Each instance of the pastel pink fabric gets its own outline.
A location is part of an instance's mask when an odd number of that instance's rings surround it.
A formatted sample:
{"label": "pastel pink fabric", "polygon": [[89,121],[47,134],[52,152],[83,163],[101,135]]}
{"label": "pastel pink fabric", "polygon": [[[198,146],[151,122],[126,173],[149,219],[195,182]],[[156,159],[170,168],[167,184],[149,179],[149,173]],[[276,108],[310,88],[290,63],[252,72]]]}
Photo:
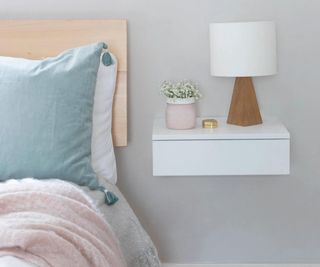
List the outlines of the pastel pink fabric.
{"label": "pastel pink fabric", "polygon": [[0,256],[7,255],[12,255],[41,267],[46,267],[50,266],[59,267],[126,267],[125,261],[116,238],[110,227],[97,210],[87,195],[79,188],[69,183],[57,180],[43,181],[31,179],[11,180],[0,185]]}

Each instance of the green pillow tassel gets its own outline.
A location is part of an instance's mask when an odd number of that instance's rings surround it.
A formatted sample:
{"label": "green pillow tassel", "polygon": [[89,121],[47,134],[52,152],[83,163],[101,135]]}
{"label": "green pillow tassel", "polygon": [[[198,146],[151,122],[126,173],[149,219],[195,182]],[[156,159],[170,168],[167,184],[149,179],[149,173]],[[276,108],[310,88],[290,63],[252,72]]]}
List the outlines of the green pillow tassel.
{"label": "green pillow tassel", "polygon": [[[113,61],[111,56],[109,52],[108,51],[104,53],[103,53],[101,61],[102,61],[102,62],[105,66],[109,66],[113,64]],[[108,49],[108,45],[105,43],[103,43],[103,49],[107,50]]]}
{"label": "green pillow tassel", "polygon": [[100,185],[97,189],[102,192],[104,193],[105,197],[105,203],[109,206],[113,205],[114,204],[119,200],[117,196],[112,192],[107,190],[105,187],[101,186]]}
{"label": "green pillow tassel", "polygon": [[113,61],[111,56],[109,52],[105,52],[102,56],[102,61],[105,66],[109,66],[113,64]]}
{"label": "green pillow tassel", "polygon": [[119,200],[118,197],[112,192],[109,191],[105,192],[105,203],[109,206],[114,204]]}

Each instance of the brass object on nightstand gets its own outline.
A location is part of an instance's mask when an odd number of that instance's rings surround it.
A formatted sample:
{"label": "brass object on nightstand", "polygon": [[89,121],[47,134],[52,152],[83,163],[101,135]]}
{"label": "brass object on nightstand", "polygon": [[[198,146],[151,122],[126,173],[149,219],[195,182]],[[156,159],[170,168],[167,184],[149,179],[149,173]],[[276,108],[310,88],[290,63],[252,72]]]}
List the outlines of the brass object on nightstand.
{"label": "brass object on nightstand", "polygon": [[218,126],[218,121],[214,119],[203,119],[202,122],[202,128],[210,129],[217,128]]}

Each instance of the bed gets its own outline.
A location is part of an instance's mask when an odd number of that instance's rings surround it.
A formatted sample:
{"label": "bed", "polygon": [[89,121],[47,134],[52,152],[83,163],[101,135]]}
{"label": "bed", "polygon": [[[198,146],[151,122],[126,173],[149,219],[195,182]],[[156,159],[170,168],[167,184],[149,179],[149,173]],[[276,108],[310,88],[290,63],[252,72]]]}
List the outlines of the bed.
{"label": "bed", "polygon": [[[85,236],[88,231],[100,230],[104,233],[110,231],[110,239],[115,241],[102,252],[101,261],[94,259],[94,263],[84,263],[75,258],[73,266],[100,266],[105,257],[108,266],[151,267],[161,266],[156,249],[127,202],[115,184],[117,179],[113,147],[127,146],[127,25],[125,20],[1,20],[0,25],[0,67],[0,73],[3,84],[0,88],[8,91],[3,98],[8,100],[0,106],[0,122],[12,132],[9,136],[5,131],[0,132],[0,136],[9,143],[13,134],[15,139],[11,147],[0,140],[2,147],[0,154],[4,159],[0,165],[0,177],[7,177],[0,184],[0,238],[4,244],[0,245],[0,266],[57,266],[43,259],[43,264],[36,265],[40,259],[32,260],[32,253],[24,257],[26,240],[22,246],[20,239],[14,248],[4,243],[7,237],[11,242],[13,236],[28,233],[28,238],[32,236],[33,246],[41,244],[54,232],[51,242],[55,239],[63,245],[73,243],[74,255],[92,253],[91,258],[95,258],[91,248],[87,249],[88,240],[82,240],[78,243],[60,241],[63,232],[72,239],[81,236],[79,232],[70,234],[81,222],[82,217],[89,216],[88,220],[83,223],[84,227],[97,220],[97,229],[85,229]],[[53,88],[54,93],[43,92],[43,86],[33,94],[35,99],[45,96],[45,103],[41,109],[41,104],[31,105],[25,110],[23,104],[26,99],[30,99],[29,91],[19,91],[25,75],[24,66],[30,65],[33,77],[39,77],[45,73],[54,81],[53,76],[57,74],[60,82],[62,73],[68,73],[67,81],[56,86],[49,84],[45,87]],[[71,221],[77,217],[78,222],[63,222],[64,228],[70,227],[69,232],[62,227],[59,231],[55,230],[58,225],[50,225],[52,228],[39,231],[39,225],[43,226],[42,217],[50,222],[55,214],[44,214],[52,206],[51,210],[65,212],[66,217],[71,215]],[[24,119],[16,124],[17,116],[10,120],[4,112],[11,109],[10,103],[12,96],[12,80],[20,71],[23,75],[18,76],[20,84],[15,90],[24,93],[17,96],[19,104],[13,108],[13,114],[17,111]],[[75,62],[91,53],[100,59],[104,66],[97,66],[90,61],[80,60],[80,67],[75,68],[78,73],[77,81],[73,81],[75,95],[72,88],[66,93],[61,89],[70,79]],[[80,150],[84,152],[78,157],[90,158],[96,183],[91,183],[91,176],[82,170],[79,175],[74,174],[75,166],[84,165],[74,156]],[[81,130],[90,125],[90,149],[78,149],[82,141],[88,140],[89,134],[78,133],[81,139],[75,136],[73,127]],[[80,89],[91,80],[84,77],[92,64],[90,71],[96,68],[93,93]],[[35,167],[34,157],[44,155],[48,151],[53,154],[57,151],[64,151],[52,159],[59,161],[53,165],[44,157],[38,157],[39,170],[28,171]],[[30,120],[33,123],[43,120],[40,133],[34,133],[30,130],[16,131]],[[69,114],[89,114],[90,107],[93,120],[89,123],[80,120],[75,122]],[[66,156],[62,170],[67,170],[66,164],[74,164],[63,175],[61,169],[51,173],[52,166],[59,166],[62,156]],[[69,123],[58,133],[56,131],[59,112],[65,114],[60,121]],[[79,150],[73,153],[69,163],[65,149],[71,144]],[[30,74],[26,79],[34,88],[44,79],[29,78]],[[39,148],[43,138],[53,143],[51,148]],[[18,152],[26,139],[29,145],[19,153],[11,153],[13,146],[20,144],[15,148]],[[70,101],[59,106],[58,99],[63,91],[64,99],[69,97]],[[107,93],[101,91],[98,96],[98,87],[102,88],[108,86],[114,89]],[[81,175],[88,178],[75,181],[68,177]],[[46,250],[45,245],[41,249],[51,257],[59,255]],[[60,71],[56,66],[64,61],[66,70]],[[37,231],[37,235],[26,231],[27,226]],[[104,248],[106,244],[100,244],[99,236],[93,239],[100,246]],[[26,149],[31,156],[21,159],[16,155],[27,155]],[[24,114],[32,114],[33,105],[38,107],[33,116]],[[63,205],[68,202],[72,204],[69,211]],[[92,95],[92,105],[84,98]],[[45,127],[52,120],[55,128]],[[65,132],[65,136],[70,135],[66,142],[60,132]],[[53,58],[66,49],[70,49],[59,57]],[[57,180],[56,173],[61,174],[62,180]],[[78,99],[77,105],[73,106],[73,98]],[[54,150],[52,147],[58,147],[63,143],[64,147]],[[117,249],[123,259],[117,259]],[[86,244],[82,251],[79,243]],[[71,133],[74,137],[77,141],[69,139]],[[52,141],[56,136],[60,137],[59,141]],[[108,156],[101,156],[102,152],[108,152]],[[55,105],[49,106],[53,97]],[[6,161],[19,167],[11,167]],[[107,79],[101,78],[105,75],[111,76]],[[88,108],[79,106],[83,102]],[[44,206],[43,196],[48,202]],[[29,204],[32,211],[26,210]],[[23,58],[16,62],[14,58]],[[31,223],[26,225],[29,218]],[[19,223],[19,219],[26,223]],[[92,42],[97,44],[89,46]],[[53,117],[52,110],[56,112]]]}

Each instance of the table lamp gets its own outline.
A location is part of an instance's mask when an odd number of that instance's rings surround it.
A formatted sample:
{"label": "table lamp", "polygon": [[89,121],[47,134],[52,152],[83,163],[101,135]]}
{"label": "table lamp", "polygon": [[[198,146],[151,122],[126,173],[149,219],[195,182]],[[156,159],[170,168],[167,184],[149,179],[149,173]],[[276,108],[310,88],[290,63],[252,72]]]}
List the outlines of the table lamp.
{"label": "table lamp", "polygon": [[242,126],[247,126],[261,124],[262,120],[253,84],[251,77],[273,75],[277,73],[276,31],[274,22],[265,21],[259,22],[214,23],[210,24],[211,71],[211,75],[222,77],[236,77],[233,93],[228,116],[227,123]]}

